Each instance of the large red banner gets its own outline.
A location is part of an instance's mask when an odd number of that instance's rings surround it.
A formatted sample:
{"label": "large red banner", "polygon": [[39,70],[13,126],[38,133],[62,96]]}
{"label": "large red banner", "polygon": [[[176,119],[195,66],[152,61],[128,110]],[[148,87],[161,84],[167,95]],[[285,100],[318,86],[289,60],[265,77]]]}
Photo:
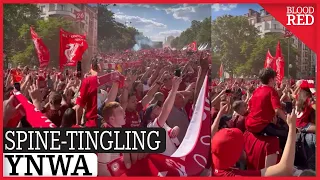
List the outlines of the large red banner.
{"label": "large red banner", "polygon": [[60,69],[62,69],[66,66],[76,66],[77,62],[81,60],[84,53],[88,47],[87,41],[86,40],[86,36],[77,34],[74,34],[66,31],[62,29],[60,29]]}
{"label": "large red banner", "polygon": [[30,28],[31,36],[34,43],[40,65],[41,68],[48,66],[50,58],[50,54],[48,49],[45,45],[42,40],[34,30],[31,26]]}

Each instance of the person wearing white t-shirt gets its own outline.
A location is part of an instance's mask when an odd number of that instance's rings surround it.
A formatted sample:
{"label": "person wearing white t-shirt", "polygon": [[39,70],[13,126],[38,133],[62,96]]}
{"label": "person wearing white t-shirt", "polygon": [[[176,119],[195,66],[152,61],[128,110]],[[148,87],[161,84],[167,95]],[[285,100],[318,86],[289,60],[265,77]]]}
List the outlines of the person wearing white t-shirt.
{"label": "person wearing white t-shirt", "polygon": [[173,107],[176,95],[181,82],[182,82],[182,78],[178,77],[174,77],[172,81],[172,88],[162,107],[162,109],[158,117],[154,120],[148,124],[148,127],[161,127],[167,130],[166,137],[166,150],[162,154],[169,156],[172,155],[177,149],[178,144],[179,146],[179,141],[176,140],[178,139],[172,138],[172,131],[174,130],[175,136],[177,135],[176,131],[179,131],[177,126],[171,129],[166,123],[168,117]]}

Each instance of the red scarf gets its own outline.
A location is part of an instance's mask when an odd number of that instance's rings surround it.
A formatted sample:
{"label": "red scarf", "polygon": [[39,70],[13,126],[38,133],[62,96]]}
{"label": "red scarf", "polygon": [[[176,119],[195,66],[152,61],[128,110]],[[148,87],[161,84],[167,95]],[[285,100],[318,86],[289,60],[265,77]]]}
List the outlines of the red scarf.
{"label": "red scarf", "polygon": [[122,88],[124,86],[125,78],[126,77],[122,76],[119,72],[111,72],[113,73],[109,73],[98,77],[98,86],[101,86],[110,82],[119,82],[119,88]]}
{"label": "red scarf", "polygon": [[[18,91],[14,92],[13,93],[15,97],[21,105],[24,110],[26,115],[26,119],[31,126],[35,128],[54,128],[57,126],[49,120],[46,116],[41,113],[41,111],[36,109],[34,105],[30,102],[28,100],[25,96]],[[14,123],[18,122],[18,123],[20,122],[13,119],[8,122],[11,126],[13,125],[13,121],[15,121]]]}

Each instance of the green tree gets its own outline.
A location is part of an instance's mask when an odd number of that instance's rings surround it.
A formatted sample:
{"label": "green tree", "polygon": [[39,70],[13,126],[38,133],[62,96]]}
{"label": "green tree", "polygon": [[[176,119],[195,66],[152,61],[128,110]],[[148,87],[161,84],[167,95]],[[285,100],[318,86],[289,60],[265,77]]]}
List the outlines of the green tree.
{"label": "green tree", "polygon": [[37,56],[31,36],[30,31],[30,26],[33,26],[35,31],[42,39],[44,43],[50,51],[50,62],[49,66],[58,67],[59,63],[59,41],[60,43],[59,32],[60,28],[71,32],[75,32],[75,28],[73,28],[73,22],[62,18],[49,18],[46,20],[40,19],[35,22],[35,24],[22,24],[18,31],[19,31],[19,35],[18,39],[23,46],[24,46],[21,50],[17,52],[12,56],[12,60],[14,64],[33,65],[38,65],[38,60]]}
{"label": "green tree", "polygon": [[211,75],[212,79],[217,78],[219,78],[219,71],[221,64],[221,59],[220,61],[221,57],[217,54],[214,54],[213,52],[212,57],[212,62],[211,69],[212,73]]}
{"label": "green tree", "polygon": [[[238,71],[235,71],[235,68],[240,66],[244,64],[247,60],[248,54],[252,48],[255,41],[258,36],[258,32],[256,28],[252,25],[250,25],[246,17],[242,16],[236,16],[227,15],[216,18],[212,23],[211,34],[211,40],[214,53],[218,54],[222,58],[220,59],[224,65],[225,71],[230,73],[231,77],[235,72],[237,75]],[[242,50],[245,49],[246,51]]]}
{"label": "green tree", "polygon": [[4,4],[4,9],[3,7],[4,13],[3,19],[4,27],[3,25],[4,33],[4,50],[6,51],[7,59],[11,59],[13,55],[17,54],[15,53],[25,49],[24,45],[19,38],[20,35],[19,30],[22,24],[35,24],[35,22],[39,19],[40,15],[40,11],[36,5],[37,4]]}
{"label": "green tree", "polygon": [[[245,67],[241,73],[246,75],[253,74],[258,74],[259,70],[263,68],[266,56],[266,54],[269,48],[271,55],[274,56],[276,55],[276,48],[279,40],[280,42],[281,48],[285,63],[285,76],[289,75],[288,74],[288,68],[289,63],[292,65],[292,67],[290,70],[290,76],[295,77],[296,77],[296,64],[294,63],[296,59],[297,54],[298,56],[297,49],[291,44],[293,43],[292,39],[289,39],[289,43],[288,45],[288,39],[284,38],[283,39],[283,35],[273,34],[269,34],[262,38],[257,38],[257,40],[254,47],[251,52],[250,57],[247,62],[246,61]],[[289,45],[289,62],[288,64],[288,46]]]}
{"label": "green tree", "polygon": [[211,41],[211,17],[207,18],[206,18],[202,21],[203,22],[194,20],[191,22],[191,26],[181,33],[180,36],[179,36],[172,40],[171,45],[171,47],[175,48],[180,49],[194,41],[195,41],[199,44],[206,43]]}
{"label": "green tree", "polygon": [[197,35],[197,42],[202,43],[212,42],[211,41],[211,16],[210,18],[206,18],[202,21],[199,33]]}
{"label": "green tree", "polygon": [[138,30],[133,27],[129,27],[124,24],[117,22],[114,17],[114,13],[108,9],[109,4],[98,4],[98,41],[99,52],[106,52],[108,51],[117,49],[118,50],[123,50],[132,48],[137,42],[136,36],[140,35],[141,34]]}
{"label": "green tree", "polygon": [[19,64],[26,65],[38,65],[39,63],[30,32],[30,27],[33,26],[35,31],[42,39],[44,43],[48,48],[50,52],[50,65],[57,67],[59,60],[59,29],[62,28],[68,31],[72,32],[76,32],[73,25],[71,21],[60,18],[49,18],[46,20],[40,18],[40,11],[36,4],[4,4],[4,49],[7,54],[7,58],[9,62],[15,65]]}

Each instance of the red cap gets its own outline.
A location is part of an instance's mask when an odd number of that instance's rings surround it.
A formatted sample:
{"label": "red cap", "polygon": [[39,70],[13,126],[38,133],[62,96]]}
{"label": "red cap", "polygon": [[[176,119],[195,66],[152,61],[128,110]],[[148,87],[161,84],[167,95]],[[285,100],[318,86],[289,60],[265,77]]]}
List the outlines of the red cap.
{"label": "red cap", "polygon": [[309,89],[309,86],[307,81],[305,80],[303,80],[300,85],[300,88],[303,89]]}
{"label": "red cap", "polygon": [[237,128],[226,128],[219,130],[213,137],[211,141],[211,149],[213,165],[215,169],[223,170],[231,167],[236,164],[236,163],[239,159],[240,158],[243,151],[244,145],[244,140],[243,133]]}
{"label": "red cap", "polygon": [[316,92],[315,85],[314,86],[314,81],[312,80],[302,80],[300,86],[298,86],[302,89],[309,89],[312,93],[313,94],[317,93]]}

